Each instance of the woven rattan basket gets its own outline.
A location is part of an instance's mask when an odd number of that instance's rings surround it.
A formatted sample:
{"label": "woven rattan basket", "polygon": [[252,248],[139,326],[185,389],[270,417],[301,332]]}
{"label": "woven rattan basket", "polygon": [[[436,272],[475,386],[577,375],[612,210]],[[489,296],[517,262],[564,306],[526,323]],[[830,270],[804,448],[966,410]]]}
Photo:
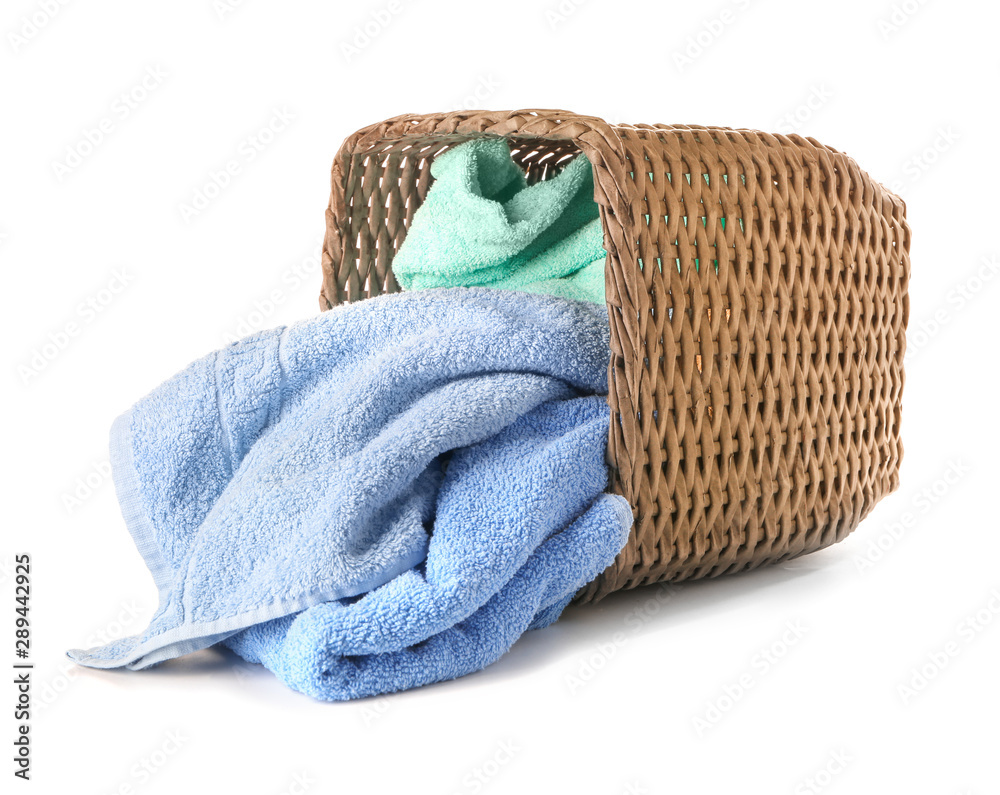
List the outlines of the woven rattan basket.
{"label": "woven rattan basket", "polygon": [[801,555],[842,540],[898,481],[910,235],[903,202],[863,172],[851,158],[811,139],[724,128],[610,124],[598,118],[553,109],[404,115],[362,129],[345,140],[334,162],[323,257],[322,309],[399,289],[391,271],[392,260],[431,181],[430,162],[445,149],[473,137],[504,136],[530,181],[546,179],[580,151],[591,161],[604,231],[607,300],[611,331],[608,401],[612,415],[608,454],[613,490],[629,499],[636,517],[631,538],[613,565],[577,596],[581,601],[594,601],[616,590],[654,582],[713,576]]}

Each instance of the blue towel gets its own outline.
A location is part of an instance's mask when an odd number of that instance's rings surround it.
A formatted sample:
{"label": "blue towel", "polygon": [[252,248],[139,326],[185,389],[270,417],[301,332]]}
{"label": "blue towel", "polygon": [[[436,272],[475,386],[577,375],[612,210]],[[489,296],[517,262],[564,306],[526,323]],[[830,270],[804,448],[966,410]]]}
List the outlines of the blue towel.
{"label": "blue towel", "polygon": [[[292,686],[321,698],[341,698],[399,689],[468,672],[495,660],[526,627],[553,621],[575,591],[609,565],[625,541],[631,517],[624,499],[604,494],[608,411],[599,394],[606,392],[607,322],[605,309],[559,298],[459,287],[375,298],[242,340],[192,364],[117,419],[112,430],[112,471],[126,523],[160,590],[160,606],[143,634],[69,656],[87,666],[141,668],[226,640],[239,654],[266,664]],[[365,677],[349,672],[370,658]]]}
{"label": "blue towel", "polygon": [[543,627],[555,620],[577,590],[607,567],[626,542],[632,518],[627,502],[619,496],[600,493],[606,484],[605,447],[609,413],[602,397],[585,397],[546,403],[485,443],[456,452],[450,462],[425,565],[413,569],[356,601],[327,602],[291,616],[251,628],[224,642],[247,661],[263,663],[291,687],[322,700],[344,700],[395,691],[452,678],[481,669],[498,659],[526,629]]}

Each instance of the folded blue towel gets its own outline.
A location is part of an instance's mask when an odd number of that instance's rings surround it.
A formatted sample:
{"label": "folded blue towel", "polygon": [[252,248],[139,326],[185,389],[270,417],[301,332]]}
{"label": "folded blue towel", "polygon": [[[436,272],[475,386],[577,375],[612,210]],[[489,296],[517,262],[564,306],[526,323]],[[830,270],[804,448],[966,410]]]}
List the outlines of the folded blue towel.
{"label": "folded blue towel", "polygon": [[[528,626],[553,621],[573,592],[609,565],[623,544],[632,518],[624,499],[604,494],[608,411],[599,394],[606,392],[607,322],[605,309],[562,299],[490,290],[457,288],[398,294],[350,305],[291,326],[257,334],[200,360],[152,392],[116,421],[112,431],[112,470],[126,522],[160,590],[160,606],[143,634],[69,656],[88,666],[140,668],[226,640],[240,654],[269,666],[292,686],[325,699],[393,690],[464,673],[493,661]],[[364,678],[349,672],[361,655],[374,655]]]}

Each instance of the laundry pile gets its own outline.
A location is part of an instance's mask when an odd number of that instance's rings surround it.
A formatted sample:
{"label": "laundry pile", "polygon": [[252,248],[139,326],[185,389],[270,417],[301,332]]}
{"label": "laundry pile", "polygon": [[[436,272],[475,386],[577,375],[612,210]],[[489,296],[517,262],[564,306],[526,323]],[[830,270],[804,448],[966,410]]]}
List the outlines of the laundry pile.
{"label": "laundry pile", "polygon": [[442,165],[394,265],[408,291],[374,298],[243,339],[194,362],[116,419],[111,434],[112,473],[125,522],[159,589],[159,606],[145,632],[94,649],[69,651],[75,661],[91,667],[141,669],[221,642],[247,660],[266,666],[290,687],[320,699],[341,700],[395,691],[470,673],[498,660],[524,631],[554,622],[577,590],[606,569],[626,542],[633,516],[625,499],[606,492],[608,320],[590,275],[592,188],[589,165],[580,157],[551,180],[528,187],[501,139],[506,166],[494,141],[474,141],[449,151],[433,164]]}

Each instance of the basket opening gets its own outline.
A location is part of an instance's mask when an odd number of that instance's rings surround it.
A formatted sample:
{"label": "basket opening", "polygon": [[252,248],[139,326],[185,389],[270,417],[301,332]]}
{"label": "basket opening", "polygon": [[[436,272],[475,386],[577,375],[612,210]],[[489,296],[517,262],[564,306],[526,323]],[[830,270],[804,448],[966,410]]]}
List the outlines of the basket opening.
{"label": "basket opening", "polygon": [[[407,193],[404,224],[395,231],[391,262],[393,277],[403,289],[478,287],[555,295],[605,305],[608,255],[591,160],[571,141],[499,136],[476,136],[440,143],[432,152],[419,148],[414,154],[402,153],[397,165],[388,157],[376,187],[390,205],[395,199],[393,188]],[[406,159],[415,160],[414,165],[419,171],[412,190],[407,190]],[[373,214],[378,225],[383,217],[373,202]],[[386,226],[392,221],[391,207],[383,216]]]}
{"label": "basket opening", "polygon": [[[345,197],[346,203],[351,210],[347,216],[350,227],[343,239],[345,258],[355,263],[354,269],[361,278],[360,284],[349,285],[341,300],[354,300],[346,293],[353,289],[366,296],[373,296],[402,289],[393,272],[393,261],[405,240],[414,218],[435,181],[431,171],[433,163],[444,153],[474,138],[497,137],[465,133],[449,135],[440,135],[387,142],[362,153],[354,153]],[[510,152],[511,161],[522,171],[529,186],[552,178],[583,153],[573,140],[519,136],[502,136]]]}

